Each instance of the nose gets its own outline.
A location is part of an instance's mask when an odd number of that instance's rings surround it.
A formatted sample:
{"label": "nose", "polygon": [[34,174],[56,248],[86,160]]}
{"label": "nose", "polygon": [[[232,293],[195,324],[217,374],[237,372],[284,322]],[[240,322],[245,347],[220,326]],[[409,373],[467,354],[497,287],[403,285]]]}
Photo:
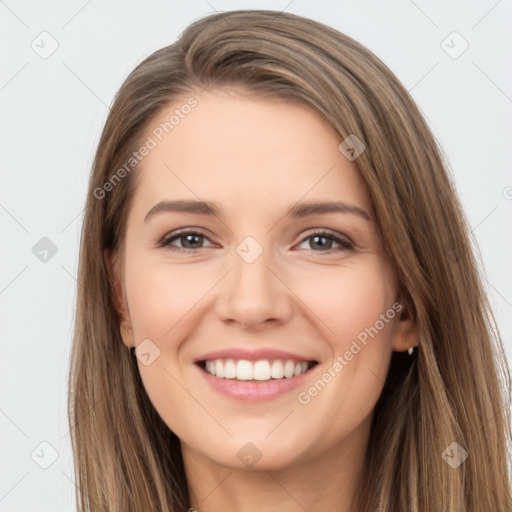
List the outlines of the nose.
{"label": "nose", "polygon": [[252,264],[235,254],[234,267],[223,280],[222,286],[219,292],[216,309],[218,317],[225,322],[238,324],[247,329],[260,329],[269,324],[280,324],[286,322],[291,316],[293,312],[293,294],[286,285],[283,279],[275,269],[271,268],[271,264],[265,250]]}

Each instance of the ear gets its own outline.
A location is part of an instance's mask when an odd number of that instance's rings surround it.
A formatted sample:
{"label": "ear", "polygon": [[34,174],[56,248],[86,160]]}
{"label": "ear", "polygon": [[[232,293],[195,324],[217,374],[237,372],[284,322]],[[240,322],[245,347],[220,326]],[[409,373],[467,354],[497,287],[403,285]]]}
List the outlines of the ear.
{"label": "ear", "polygon": [[393,351],[400,352],[408,351],[411,347],[417,347],[419,343],[419,327],[416,312],[413,303],[411,299],[402,298],[395,303],[401,307],[399,311],[396,307],[398,314],[398,318],[393,336],[392,347]]}
{"label": "ear", "polygon": [[116,310],[119,318],[120,326],[120,333],[124,343],[128,348],[135,347],[132,327],[125,293],[123,283],[121,276],[120,263],[119,257],[117,253],[112,253],[109,249],[104,249],[104,255],[110,282],[114,304]]}

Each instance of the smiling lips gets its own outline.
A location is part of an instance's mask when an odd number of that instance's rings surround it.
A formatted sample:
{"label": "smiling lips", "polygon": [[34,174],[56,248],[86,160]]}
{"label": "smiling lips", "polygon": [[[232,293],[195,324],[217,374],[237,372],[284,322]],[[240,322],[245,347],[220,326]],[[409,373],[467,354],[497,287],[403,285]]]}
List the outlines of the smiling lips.
{"label": "smiling lips", "polygon": [[266,381],[273,379],[291,378],[305,373],[315,362],[310,362],[278,359],[274,360],[265,360],[251,361],[243,359],[238,360],[230,359],[216,359],[204,361],[204,367],[205,371],[219,378],[243,380],[249,380]]}
{"label": "smiling lips", "polygon": [[317,364],[317,361],[287,352],[270,349],[260,349],[256,351],[251,351],[239,349],[230,349],[206,354],[194,362],[207,373],[218,378],[229,379],[240,381],[269,381],[273,379],[290,379],[304,374],[312,367]]}

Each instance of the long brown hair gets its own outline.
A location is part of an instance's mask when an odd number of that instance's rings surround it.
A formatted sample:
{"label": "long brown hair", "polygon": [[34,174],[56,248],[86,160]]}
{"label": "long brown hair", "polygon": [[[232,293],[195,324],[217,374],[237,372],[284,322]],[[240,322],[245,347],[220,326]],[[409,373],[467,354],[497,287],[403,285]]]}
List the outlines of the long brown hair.
{"label": "long brown hair", "polygon": [[[512,508],[508,460],[510,436],[510,370],[480,279],[467,224],[437,144],[412,98],[391,71],[368,49],[340,32],[314,21],[286,13],[247,10],[226,12],[202,18],[188,27],[177,42],[150,55],[127,77],[116,97],[102,134],[90,179],[81,240],[75,329],[69,380],[69,412],[79,511],[143,512],[176,512],[188,508],[188,491],[178,437],[163,423],[146,395],[135,360],[122,342],[110,268],[104,258],[105,251],[122,252],[127,214],[136,183],[136,166],[120,171],[147,135],[149,123],[161,109],[204,88],[240,87],[253,95],[297,101],[315,110],[339,135],[341,141],[353,133],[367,146],[355,162],[372,198],[378,226],[404,295],[409,299],[420,328],[420,345],[412,358],[393,353],[386,383],[375,410],[357,508],[361,512],[509,512]],[[461,448],[469,455],[457,468],[447,462]]]}

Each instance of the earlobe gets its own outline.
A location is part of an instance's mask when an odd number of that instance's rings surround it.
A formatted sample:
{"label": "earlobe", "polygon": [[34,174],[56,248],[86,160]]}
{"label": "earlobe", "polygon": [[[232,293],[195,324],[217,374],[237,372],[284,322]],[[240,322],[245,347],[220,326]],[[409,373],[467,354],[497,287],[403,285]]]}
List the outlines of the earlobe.
{"label": "earlobe", "polygon": [[131,348],[135,347],[133,336],[133,331],[131,325],[127,322],[122,322],[120,325],[120,333],[124,344],[129,348]]}
{"label": "earlobe", "polygon": [[414,313],[414,309],[410,301],[408,301],[399,313],[398,319],[393,337],[392,347],[393,351],[400,352],[408,351],[411,354],[410,350],[419,345],[419,327],[416,316]]}

